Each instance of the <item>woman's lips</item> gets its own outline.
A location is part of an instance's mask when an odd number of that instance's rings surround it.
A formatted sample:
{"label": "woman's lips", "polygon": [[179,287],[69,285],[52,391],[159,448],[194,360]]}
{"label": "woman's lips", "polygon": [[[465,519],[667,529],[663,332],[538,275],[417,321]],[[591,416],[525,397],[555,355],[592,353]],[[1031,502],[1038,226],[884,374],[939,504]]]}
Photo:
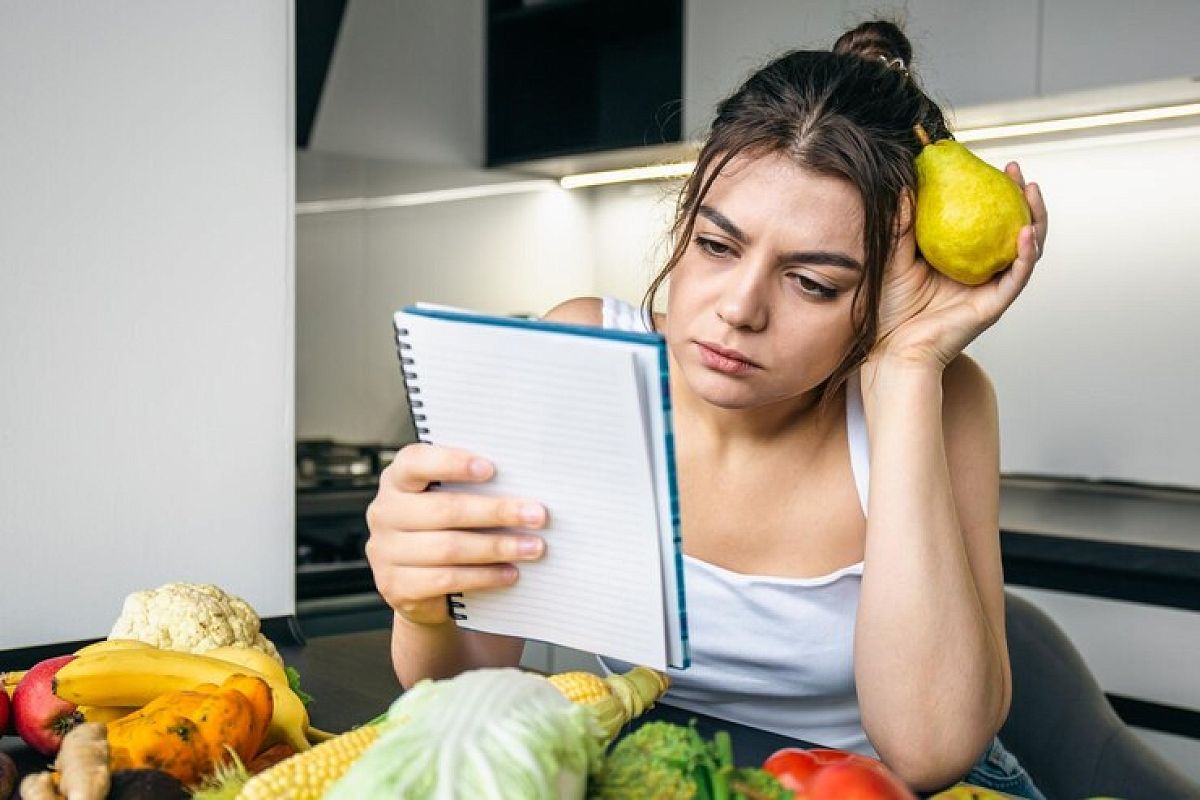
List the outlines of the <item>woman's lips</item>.
{"label": "woman's lips", "polygon": [[738,351],[722,348],[714,343],[696,342],[699,352],[701,362],[705,367],[725,374],[736,375],[746,374],[760,367]]}

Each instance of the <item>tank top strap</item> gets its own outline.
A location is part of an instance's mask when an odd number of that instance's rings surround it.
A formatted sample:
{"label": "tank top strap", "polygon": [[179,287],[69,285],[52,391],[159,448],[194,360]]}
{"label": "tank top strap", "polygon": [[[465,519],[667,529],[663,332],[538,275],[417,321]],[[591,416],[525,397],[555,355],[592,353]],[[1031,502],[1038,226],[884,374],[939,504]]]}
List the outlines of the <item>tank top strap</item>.
{"label": "tank top strap", "polygon": [[851,466],[860,502],[865,516],[868,508],[870,475],[869,452],[869,442],[861,389],[860,373],[857,369],[848,376],[846,388],[846,417]]}
{"label": "tank top strap", "polygon": [[652,330],[647,317],[640,308],[620,299],[606,295],[602,300],[602,324],[603,328],[641,332],[648,332]]}

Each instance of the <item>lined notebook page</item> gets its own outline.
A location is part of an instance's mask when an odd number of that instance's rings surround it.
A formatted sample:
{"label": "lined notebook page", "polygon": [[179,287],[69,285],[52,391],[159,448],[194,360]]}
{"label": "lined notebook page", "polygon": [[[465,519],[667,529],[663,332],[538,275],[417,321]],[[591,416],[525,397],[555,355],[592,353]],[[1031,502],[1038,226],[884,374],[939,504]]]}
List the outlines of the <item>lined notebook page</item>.
{"label": "lined notebook page", "polygon": [[550,514],[544,533],[548,553],[541,561],[521,564],[518,584],[502,590],[463,595],[463,627],[547,641],[665,670],[669,658],[662,553],[646,416],[662,409],[642,410],[634,346],[609,340],[482,324],[466,324],[410,314],[396,317],[406,330],[420,402],[427,442],[470,449],[492,460],[497,468],[494,479],[484,484],[444,485],[438,490],[530,497],[542,501]]}

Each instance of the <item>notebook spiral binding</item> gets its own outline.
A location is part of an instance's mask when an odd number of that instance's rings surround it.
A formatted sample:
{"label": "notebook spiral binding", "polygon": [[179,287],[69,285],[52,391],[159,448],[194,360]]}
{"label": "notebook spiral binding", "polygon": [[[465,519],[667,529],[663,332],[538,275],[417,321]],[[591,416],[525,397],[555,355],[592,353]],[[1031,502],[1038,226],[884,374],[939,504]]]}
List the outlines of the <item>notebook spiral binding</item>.
{"label": "notebook spiral binding", "polygon": [[[419,441],[426,444],[430,443],[428,427],[419,424],[427,421],[427,416],[417,410],[425,408],[423,400],[414,398],[420,391],[418,374],[410,368],[415,367],[415,360],[407,355],[405,351],[411,351],[412,345],[403,340],[409,333],[408,329],[395,326],[397,350],[415,430]],[[450,617],[457,621],[467,619],[461,593],[453,593],[446,596]]]}
{"label": "notebook spiral binding", "polygon": [[418,424],[427,421],[426,415],[416,410],[425,407],[422,401],[411,396],[420,394],[420,388],[417,384],[419,377],[416,373],[408,368],[415,365],[414,359],[404,353],[413,347],[403,339],[410,333],[407,328],[395,327],[397,343],[397,350],[405,383],[406,392],[408,396],[415,430],[418,435],[418,441],[429,444],[429,428]]}

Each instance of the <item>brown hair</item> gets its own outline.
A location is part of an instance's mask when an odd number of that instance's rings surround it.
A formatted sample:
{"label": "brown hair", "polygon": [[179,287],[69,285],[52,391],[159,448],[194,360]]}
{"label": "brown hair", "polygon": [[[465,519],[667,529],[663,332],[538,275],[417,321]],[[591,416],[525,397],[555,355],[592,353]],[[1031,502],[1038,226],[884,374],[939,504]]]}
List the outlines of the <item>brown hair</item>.
{"label": "brown hair", "polygon": [[720,104],[694,169],[681,188],[672,227],[673,249],[666,264],[649,285],[642,304],[650,320],[657,292],[689,247],[699,206],[722,169],[735,157],[782,154],[816,174],[845,179],[858,190],[864,209],[864,272],[851,301],[856,334],[848,352],[820,389],[823,407],[850,374],[862,363],[876,339],[884,268],[896,245],[896,221],[905,194],[916,195],[915,157],[921,149],[913,128],[920,123],[934,140],[949,136],[942,112],[920,89],[908,70],[913,50],[903,32],[892,22],[872,20],[844,33],[829,51],[790,51],[752,73],[740,88]]}

